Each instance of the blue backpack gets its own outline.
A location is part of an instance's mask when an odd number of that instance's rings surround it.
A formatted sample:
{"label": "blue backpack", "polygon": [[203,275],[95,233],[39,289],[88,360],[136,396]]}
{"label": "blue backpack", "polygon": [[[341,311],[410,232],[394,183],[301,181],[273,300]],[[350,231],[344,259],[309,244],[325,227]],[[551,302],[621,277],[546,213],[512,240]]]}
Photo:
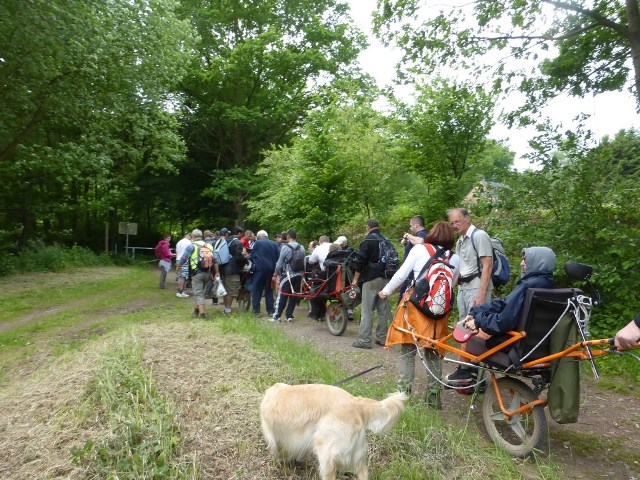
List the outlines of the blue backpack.
{"label": "blue backpack", "polygon": [[230,261],[231,257],[227,240],[223,237],[220,237],[216,242],[213,248],[213,253],[216,259],[216,263],[220,265],[225,265]]}
{"label": "blue backpack", "polygon": [[[492,246],[493,254],[492,282],[495,288],[504,285],[509,281],[510,275],[510,263],[503,246],[503,243],[499,238],[490,238]],[[473,235],[478,231],[477,227],[471,234],[471,242],[474,249],[477,253],[477,249],[473,241]],[[480,267],[479,258],[478,259],[478,271],[480,271]]]}

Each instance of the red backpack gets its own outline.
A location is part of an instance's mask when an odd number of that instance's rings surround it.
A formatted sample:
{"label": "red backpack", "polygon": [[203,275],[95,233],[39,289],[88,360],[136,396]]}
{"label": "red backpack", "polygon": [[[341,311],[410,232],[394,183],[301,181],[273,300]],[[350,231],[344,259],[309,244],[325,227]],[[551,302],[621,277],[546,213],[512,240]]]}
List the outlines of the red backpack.
{"label": "red backpack", "polygon": [[436,320],[443,318],[448,315],[453,306],[453,268],[448,262],[451,256],[451,252],[430,244],[424,244],[431,258],[423,268],[415,281],[415,288],[408,300],[422,313],[429,318]]}

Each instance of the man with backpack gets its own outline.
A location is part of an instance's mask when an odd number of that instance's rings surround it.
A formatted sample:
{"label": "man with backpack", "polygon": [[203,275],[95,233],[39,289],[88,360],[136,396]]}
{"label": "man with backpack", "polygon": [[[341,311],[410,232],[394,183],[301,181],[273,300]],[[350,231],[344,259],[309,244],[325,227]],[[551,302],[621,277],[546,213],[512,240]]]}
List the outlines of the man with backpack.
{"label": "man with backpack", "polygon": [[187,246],[182,255],[177,261],[177,266],[178,270],[182,265],[188,265],[189,272],[192,284],[193,293],[195,301],[194,316],[201,318],[206,318],[205,307],[205,291],[208,280],[213,276],[219,277],[218,265],[215,260],[211,246],[202,239],[202,231],[198,229],[194,229],[191,234],[192,244]]}
{"label": "man with backpack", "polygon": [[[465,320],[472,307],[490,303],[493,286],[491,279],[493,263],[493,247],[489,235],[472,224],[468,210],[464,208],[455,208],[448,212],[449,221],[453,228],[459,232],[460,236],[456,244],[456,252],[460,259],[459,267],[453,282],[458,285],[457,305],[459,314],[459,320]],[[454,372],[446,377],[447,381],[452,382],[466,381],[470,378],[468,370],[459,365]]]}
{"label": "man with backpack", "polygon": [[241,287],[241,276],[242,270],[247,261],[247,259],[243,252],[243,247],[240,239],[244,233],[244,229],[240,227],[235,227],[233,236],[229,236],[230,232],[227,228],[221,228],[221,235],[226,238],[229,261],[221,267],[222,271],[223,284],[227,294],[224,298],[224,315],[230,315],[232,311],[231,307],[234,298],[237,298]]}
{"label": "man with backpack", "polygon": [[[184,290],[186,286],[189,275],[188,265],[186,263],[180,268],[176,267],[177,283],[177,289],[176,296],[180,298],[186,298],[190,296]],[[191,243],[191,234],[187,232],[181,240],[177,242],[176,247],[176,260],[182,257],[185,250]]]}
{"label": "man with backpack", "polygon": [[397,253],[394,248],[394,255],[382,245],[387,239],[381,235],[378,220],[371,218],[366,222],[367,234],[359,246],[359,250],[352,264],[355,271],[352,281],[352,286],[360,288],[362,294],[360,327],[358,340],[351,345],[356,348],[370,349],[374,314],[378,312],[378,322],[375,335],[375,343],[379,345],[384,346],[391,315],[389,300],[378,297],[378,292],[384,288],[393,275],[387,268],[387,256],[396,256],[393,260],[397,262]]}
{"label": "man with backpack", "polygon": [[286,237],[281,246],[280,252],[273,277],[279,286],[276,301],[275,312],[269,321],[274,322],[279,322],[282,313],[286,306],[285,318],[288,323],[294,320],[293,314],[297,302],[297,297],[290,295],[294,292],[299,292],[304,268],[304,261],[306,254],[304,247],[297,243],[297,234],[295,230],[287,230]]}

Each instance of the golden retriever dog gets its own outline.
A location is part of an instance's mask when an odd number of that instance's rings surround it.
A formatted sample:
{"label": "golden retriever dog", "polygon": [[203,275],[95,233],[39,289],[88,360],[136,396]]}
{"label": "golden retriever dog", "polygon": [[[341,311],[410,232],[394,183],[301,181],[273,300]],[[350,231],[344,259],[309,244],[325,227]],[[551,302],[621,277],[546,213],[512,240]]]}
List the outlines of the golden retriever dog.
{"label": "golden retriever dog", "polygon": [[278,382],[266,391],[260,407],[262,429],[270,452],[275,456],[280,455],[289,460],[301,461],[307,459],[313,454],[318,460],[321,480],[335,480],[337,470],[348,470],[356,473],[359,480],[368,480],[366,429],[379,435],[392,429],[404,409],[404,403],[407,398],[405,394],[399,392],[391,394],[382,401],[353,396],[339,387],[320,384],[305,384],[292,386]]}

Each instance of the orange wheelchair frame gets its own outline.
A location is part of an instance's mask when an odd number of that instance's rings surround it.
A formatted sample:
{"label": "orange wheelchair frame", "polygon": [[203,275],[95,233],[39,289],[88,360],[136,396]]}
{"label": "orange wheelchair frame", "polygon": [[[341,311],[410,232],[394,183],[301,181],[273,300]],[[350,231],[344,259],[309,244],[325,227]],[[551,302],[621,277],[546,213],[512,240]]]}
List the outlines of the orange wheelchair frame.
{"label": "orange wheelchair frame", "polygon": [[[473,393],[472,407],[486,387],[482,404],[482,420],[488,434],[495,444],[516,457],[526,457],[536,450],[541,449],[547,436],[548,427],[544,409],[549,403],[549,397],[539,398],[542,391],[549,388],[552,365],[560,361],[590,361],[595,379],[600,378],[595,359],[614,354],[629,353],[614,346],[613,338],[589,340],[587,328],[591,313],[591,307],[601,304],[599,292],[588,282],[593,269],[588,266],[570,262],[564,267],[570,278],[578,278],[587,282],[592,297],[583,295],[580,289],[529,289],[526,294],[525,305],[516,331],[509,331],[497,339],[498,344],[488,348],[483,340],[472,336],[466,350],[452,345],[453,333],[437,339],[419,333],[405,320],[405,326],[393,324],[392,328],[414,338],[419,357],[424,361],[419,346],[424,346],[453,354],[464,360],[457,361],[446,356],[444,360],[479,369],[477,382],[462,386],[458,384],[452,387],[462,393]],[[549,337],[564,317],[569,325],[575,323],[581,340],[564,346],[557,351],[549,351]],[[522,379],[529,379],[533,387]],[[638,356],[631,354],[636,360],[640,361]]]}

